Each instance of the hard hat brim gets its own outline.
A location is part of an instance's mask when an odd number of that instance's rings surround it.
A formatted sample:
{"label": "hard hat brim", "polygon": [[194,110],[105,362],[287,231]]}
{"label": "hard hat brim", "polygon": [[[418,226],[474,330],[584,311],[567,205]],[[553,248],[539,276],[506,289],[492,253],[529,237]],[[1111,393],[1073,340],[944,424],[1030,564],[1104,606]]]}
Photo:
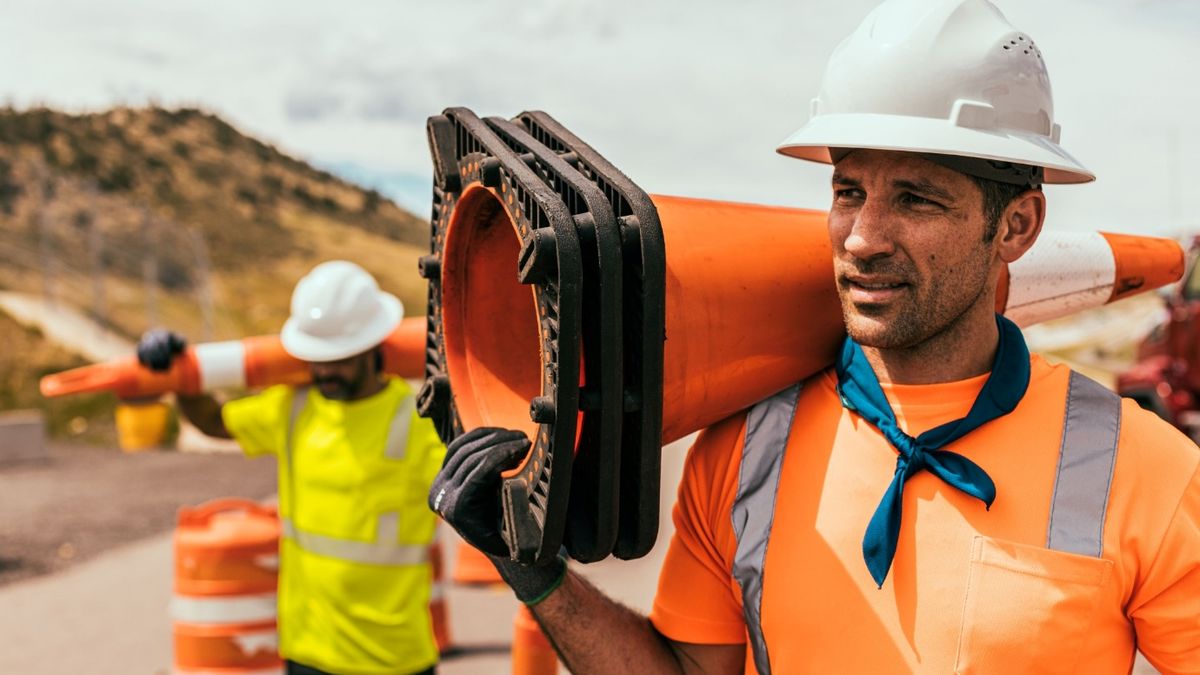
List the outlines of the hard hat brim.
{"label": "hard hat brim", "polygon": [[941,154],[1003,161],[1044,167],[1046,184],[1073,184],[1094,181],[1095,175],[1048,138],[1035,134],[994,130],[990,131],[957,126],[945,120],[908,116],[856,113],[817,115],[777,147],[777,152],[787,156],[831,165],[829,148],[870,149]]}
{"label": "hard hat brim", "polygon": [[367,325],[349,337],[341,336],[335,339],[323,339],[301,331],[297,323],[289,318],[285,323],[280,335],[282,346],[287,353],[297,359],[308,362],[327,362],[341,360],[364,352],[382,343],[396,328],[404,317],[403,305],[397,297],[389,293],[379,292],[380,310]]}

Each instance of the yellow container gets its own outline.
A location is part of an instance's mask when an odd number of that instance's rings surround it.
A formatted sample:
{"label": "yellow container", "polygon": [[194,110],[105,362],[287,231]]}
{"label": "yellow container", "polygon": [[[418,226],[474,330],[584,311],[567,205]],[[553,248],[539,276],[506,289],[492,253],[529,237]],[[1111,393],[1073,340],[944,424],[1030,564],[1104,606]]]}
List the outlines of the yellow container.
{"label": "yellow container", "polygon": [[119,447],[126,452],[137,452],[155,449],[163,444],[169,426],[171,409],[169,405],[159,401],[137,402],[126,401],[119,404],[115,411],[115,420]]}

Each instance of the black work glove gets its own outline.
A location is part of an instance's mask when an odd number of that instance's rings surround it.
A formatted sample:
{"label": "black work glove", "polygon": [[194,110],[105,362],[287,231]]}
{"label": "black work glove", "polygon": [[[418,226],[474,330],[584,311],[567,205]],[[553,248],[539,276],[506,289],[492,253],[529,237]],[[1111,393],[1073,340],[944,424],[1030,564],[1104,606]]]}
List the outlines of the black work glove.
{"label": "black work glove", "polygon": [[442,468],[434,480],[429,495],[429,506],[459,533],[472,546],[490,555],[508,557],[508,548],[500,534],[502,516],[501,497],[501,472],[517,466],[532,446],[523,432],[491,427],[482,427],[463,434],[449,444]]}
{"label": "black work glove", "polygon": [[508,548],[501,535],[502,509],[500,493],[502,472],[518,466],[532,445],[523,432],[491,427],[476,428],[448,444],[445,461],[430,490],[429,506],[458,532],[466,542],[488,555],[504,579],[513,589],[518,599],[528,604],[535,604],[556,588],[563,580],[566,570],[565,561],[558,557],[551,565],[529,566],[509,560]]}
{"label": "black work glove", "polygon": [[164,329],[153,329],[144,333],[137,344],[137,357],[140,364],[155,371],[168,371],[174,358],[184,351],[187,345],[186,339],[180,334]]}

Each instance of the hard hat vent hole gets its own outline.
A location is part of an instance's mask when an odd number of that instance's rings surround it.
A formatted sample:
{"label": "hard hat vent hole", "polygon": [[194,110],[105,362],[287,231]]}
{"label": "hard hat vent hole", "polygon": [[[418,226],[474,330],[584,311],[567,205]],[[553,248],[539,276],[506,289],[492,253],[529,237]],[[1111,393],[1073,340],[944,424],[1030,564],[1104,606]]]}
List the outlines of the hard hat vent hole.
{"label": "hard hat vent hole", "polygon": [[1032,55],[1041,60],[1042,56],[1032,39],[1023,35],[1010,36],[1010,38],[1007,42],[1001,45],[1003,50],[1012,52],[1018,50],[1025,55]]}

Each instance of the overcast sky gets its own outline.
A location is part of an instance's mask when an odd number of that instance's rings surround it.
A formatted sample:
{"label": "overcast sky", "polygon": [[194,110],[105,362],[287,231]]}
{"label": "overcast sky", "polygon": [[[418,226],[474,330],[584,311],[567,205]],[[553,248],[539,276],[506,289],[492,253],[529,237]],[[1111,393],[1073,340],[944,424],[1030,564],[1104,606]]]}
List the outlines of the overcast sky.
{"label": "overcast sky", "polygon": [[[650,192],[826,208],[829,169],[776,156],[774,145],[805,121],[828,55],[877,0],[756,1],[540,0],[506,3],[477,0],[350,0],[342,2],[240,0],[5,0],[0,33],[0,97],[19,107],[42,103],[77,111],[122,104],[197,105],[221,114],[240,128],[311,162],[380,187],[427,217],[430,168],[423,120],[448,106],[466,105],[482,115],[511,116],[525,109],[546,109]],[[1195,0],[996,0],[1012,22],[1035,38],[1050,69],[1063,145],[1100,177],[1093,185],[1050,188],[1050,227],[1160,233],[1200,226],[1192,195],[1200,174],[1200,3]]]}

